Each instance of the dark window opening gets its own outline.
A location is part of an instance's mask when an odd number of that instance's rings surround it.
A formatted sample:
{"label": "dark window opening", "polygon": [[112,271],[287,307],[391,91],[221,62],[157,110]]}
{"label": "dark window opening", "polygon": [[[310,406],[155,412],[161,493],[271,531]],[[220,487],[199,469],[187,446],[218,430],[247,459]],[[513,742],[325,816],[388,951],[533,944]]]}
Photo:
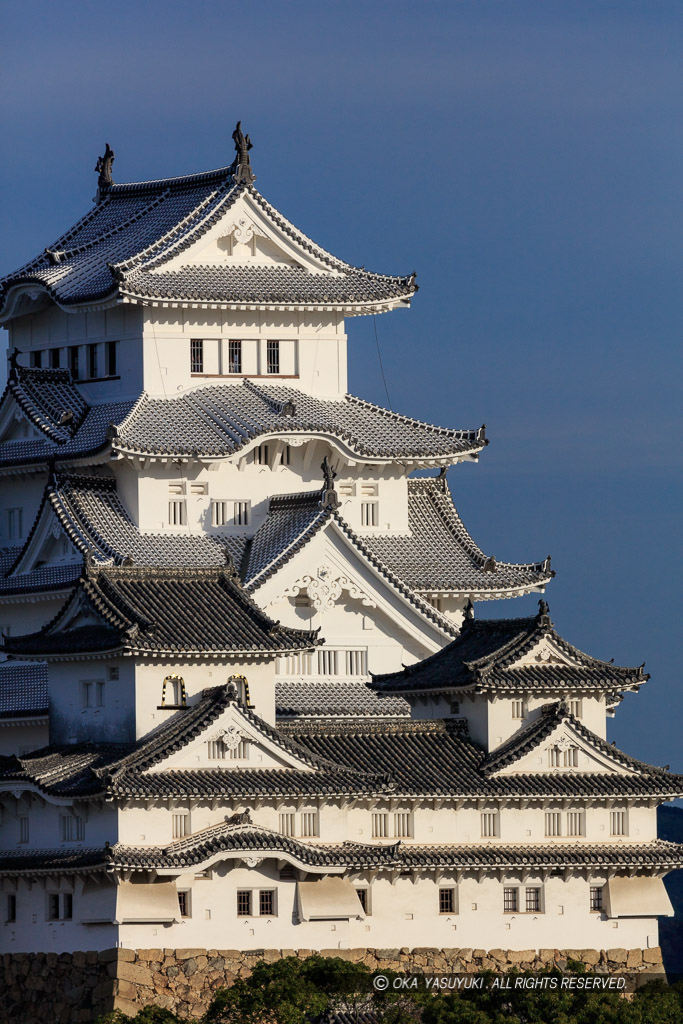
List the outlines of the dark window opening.
{"label": "dark window opening", "polygon": [[228,372],[238,374],[242,372],[242,343],[238,340],[229,340],[228,367]]}
{"label": "dark window opening", "polygon": [[117,372],[117,348],[118,342],[114,341],[106,342],[105,355],[106,362],[105,367],[105,372],[108,377],[116,376]]}
{"label": "dark window opening", "polygon": [[279,341],[267,341],[267,374],[280,374],[280,360]]}

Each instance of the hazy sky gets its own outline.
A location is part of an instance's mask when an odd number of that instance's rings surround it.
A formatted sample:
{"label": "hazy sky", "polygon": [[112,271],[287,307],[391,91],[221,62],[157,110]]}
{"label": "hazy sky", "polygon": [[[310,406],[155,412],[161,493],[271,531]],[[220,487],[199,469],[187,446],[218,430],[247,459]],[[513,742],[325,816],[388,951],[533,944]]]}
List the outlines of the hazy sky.
{"label": "hazy sky", "polygon": [[[449,475],[457,506],[476,540],[499,559],[527,562],[552,553],[557,576],[546,594],[554,621],[564,637],[596,656],[635,666],[645,660],[653,677],[638,697],[625,698],[609,736],[634,755],[682,770],[680,661],[680,412],[682,65],[683,7],[679,0],[568,0],[454,0],[207,2],[5,2],[0,5],[2,138],[0,273],[8,272],[41,250],[88,209],[96,187],[95,160],[108,140],[115,150],[114,180],[129,181],[208,169],[232,162],[231,130],[239,117],[252,138],[257,188],[294,223],[345,260],[387,273],[417,272],[421,288],[411,311],[378,318],[377,327],[392,406],[402,412],[455,428],[487,424],[491,443],[477,466],[457,466]],[[371,317],[349,321],[351,391],[385,404]],[[516,616],[536,609],[532,598],[477,605],[477,615]]]}

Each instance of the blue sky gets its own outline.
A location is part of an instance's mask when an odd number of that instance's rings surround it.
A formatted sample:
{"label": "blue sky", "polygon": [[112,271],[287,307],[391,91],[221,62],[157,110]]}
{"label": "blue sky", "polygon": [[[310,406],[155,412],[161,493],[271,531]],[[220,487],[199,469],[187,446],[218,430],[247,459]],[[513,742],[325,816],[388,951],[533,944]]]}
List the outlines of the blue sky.
{"label": "blue sky", "polygon": [[[377,325],[391,404],[400,411],[449,426],[470,427],[486,421],[491,442],[478,466],[459,466],[449,474],[457,505],[482,548],[502,559],[526,561],[552,554],[557,574],[547,595],[554,621],[566,638],[599,657],[647,666],[653,677],[638,697],[626,697],[609,735],[632,754],[682,770],[680,656],[680,401],[682,76],[683,6],[676,0],[557,2],[550,0],[341,2],[254,0],[247,4],[203,2],[40,3],[5,1],[0,11],[3,46],[0,88],[3,131],[0,170],[0,273],[8,272],[43,248],[87,210],[95,189],[94,161],[108,140],[115,150],[114,180],[136,180],[206,169],[232,161],[231,130],[239,117],[252,137],[257,186],[293,222],[344,259],[387,273],[417,272],[421,288],[411,311],[378,318]],[[385,404],[371,318],[349,323],[351,390]],[[478,605],[477,614],[522,615],[536,604],[530,599]]]}

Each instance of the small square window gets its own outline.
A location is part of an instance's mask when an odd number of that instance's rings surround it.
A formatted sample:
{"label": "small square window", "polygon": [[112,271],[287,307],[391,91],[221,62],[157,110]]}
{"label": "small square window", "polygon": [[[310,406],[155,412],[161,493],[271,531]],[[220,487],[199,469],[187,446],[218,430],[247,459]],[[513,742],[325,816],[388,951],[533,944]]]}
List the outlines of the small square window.
{"label": "small square window", "polygon": [[499,836],[499,818],[497,812],[483,812],[481,815],[481,836],[485,838]]}

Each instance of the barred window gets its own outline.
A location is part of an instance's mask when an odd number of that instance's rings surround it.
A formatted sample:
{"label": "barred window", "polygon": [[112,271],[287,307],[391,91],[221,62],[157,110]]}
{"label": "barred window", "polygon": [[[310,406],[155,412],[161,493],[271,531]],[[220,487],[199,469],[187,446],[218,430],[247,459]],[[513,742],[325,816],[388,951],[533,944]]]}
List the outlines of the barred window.
{"label": "barred window", "polygon": [[203,373],[204,367],[204,357],[203,340],[197,339],[192,339],[190,343],[190,365],[191,373]]}
{"label": "barred window", "polygon": [[186,503],[184,499],[170,499],[168,507],[168,519],[169,525],[176,526],[181,526],[186,525],[187,520],[186,513]]}
{"label": "barred window", "polygon": [[561,753],[562,753],[558,747],[549,747],[548,750],[548,763],[550,767],[559,767],[561,763]]}
{"label": "barred window", "polygon": [[584,814],[580,811],[572,811],[567,813],[567,835],[576,837],[585,835]]}
{"label": "barred window", "polygon": [[291,837],[295,835],[295,816],[294,812],[281,812],[279,815],[279,831],[282,835]]}
{"label": "barred window", "polygon": [[251,890],[237,890],[237,916],[251,916],[252,912],[252,894]]}
{"label": "barred window", "polygon": [[190,819],[190,815],[187,813],[172,813],[172,837],[174,840],[186,837],[191,834]]}
{"label": "barred window", "polygon": [[624,836],[628,835],[628,831],[627,812],[622,810],[614,810],[610,812],[610,834],[613,836]]}
{"label": "barred window", "polygon": [[603,886],[590,886],[590,911],[601,911],[603,908]]}
{"label": "barred window", "polygon": [[569,701],[570,705],[570,711],[573,716],[577,718],[581,718],[582,714],[582,699],[573,699]]}
{"label": "barred window", "polygon": [[345,669],[346,675],[363,675],[367,674],[366,657],[367,652],[364,650],[347,650],[345,653]]}
{"label": "barred window", "polygon": [[62,842],[71,842],[82,841],[85,836],[85,824],[84,819],[73,814],[60,815],[60,838]]}
{"label": "barred window", "polygon": [[268,341],[267,342],[267,374],[280,374],[280,356],[279,341]]}
{"label": "barred window", "polygon": [[275,890],[259,890],[259,914],[262,916],[275,916]]}
{"label": "barred window", "polygon": [[483,812],[481,815],[481,837],[495,837],[499,835],[499,827],[498,812]]}
{"label": "barred window", "polygon": [[355,888],[362,910],[368,916],[370,912],[369,908],[370,904],[369,897],[369,889],[364,887]]}
{"label": "barred window", "polygon": [[88,377],[92,379],[98,377],[98,346],[94,342],[87,345],[87,357],[88,365],[87,369],[88,373]]}
{"label": "barred window", "polygon": [[538,913],[541,909],[541,891],[539,887],[527,887],[525,893],[525,908],[527,913]]}
{"label": "barred window", "polygon": [[338,654],[337,650],[323,649],[317,652],[318,660],[318,673],[321,675],[337,675]]}
{"label": "barred window", "polygon": [[394,814],[394,837],[399,838],[410,838],[412,834],[412,815],[408,812],[398,812]]}
{"label": "barred window", "polygon": [[233,521],[235,526],[245,526],[249,524],[250,501],[235,501],[233,508]]}
{"label": "barred window", "polygon": [[179,910],[181,918],[187,918],[191,917],[191,890],[178,890],[178,898]]}
{"label": "barred window", "polygon": [[19,834],[19,843],[25,843],[29,842],[29,817],[24,815],[23,815],[18,818]]}
{"label": "barred window", "polygon": [[233,374],[242,374],[242,342],[239,340],[230,340],[228,344],[228,373]]}
{"label": "barred window", "polygon": [[371,820],[372,828],[372,838],[387,838],[388,834],[388,814],[385,812],[373,812]]}
{"label": "barred window", "polygon": [[439,888],[439,914],[453,914],[455,906],[455,892],[453,888],[449,887],[450,888]]}
{"label": "barred window", "polygon": [[364,527],[374,527],[378,526],[379,521],[378,502],[374,501],[363,501],[361,504],[361,525]]}
{"label": "barred window", "polygon": [[548,837],[557,837],[561,835],[561,812],[545,812],[545,835]]}
{"label": "barred window", "polygon": [[221,760],[226,758],[227,754],[227,747],[221,738],[216,740],[211,740],[207,741],[208,755],[208,759],[215,760]]}
{"label": "barred window", "polygon": [[302,812],[301,817],[301,836],[305,838],[308,837],[315,837],[319,836],[319,817],[317,811],[312,811],[308,812]]}
{"label": "barred window", "polygon": [[73,380],[79,380],[79,346],[70,346],[68,349],[69,369]]}
{"label": "barred window", "polygon": [[515,887],[504,887],[504,912],[509,913],[514,913],[518,912],[518,889]]}
{"label": "barred window", "polygon": [[48,894],[48,911],[47,915],[49,920],[70,920],[73,916],[73,894],[69,892],[54,892]]}
{"label": "barred window", "polygon": [[512,700],[512,719],[524,719],[526,712],[524,701],[520,700]]}
{"label": "barred window", "polygon": [[211,523],[213,527],[219,527],[227,525],[229,519],[228,502],[223,500],[215,500],[211,502]]}
{"label": "barred window", "polygon": [[237,760],[241,760],[248,759],[248,741],[244,740],[240,740],[236,746],[230,748],[230,759]]}
{"label": "barred window", "polygon": [[575,746],[569,746],[563,753],[563,763],[565,767],[578,767],[579,759],[579,749]]}

